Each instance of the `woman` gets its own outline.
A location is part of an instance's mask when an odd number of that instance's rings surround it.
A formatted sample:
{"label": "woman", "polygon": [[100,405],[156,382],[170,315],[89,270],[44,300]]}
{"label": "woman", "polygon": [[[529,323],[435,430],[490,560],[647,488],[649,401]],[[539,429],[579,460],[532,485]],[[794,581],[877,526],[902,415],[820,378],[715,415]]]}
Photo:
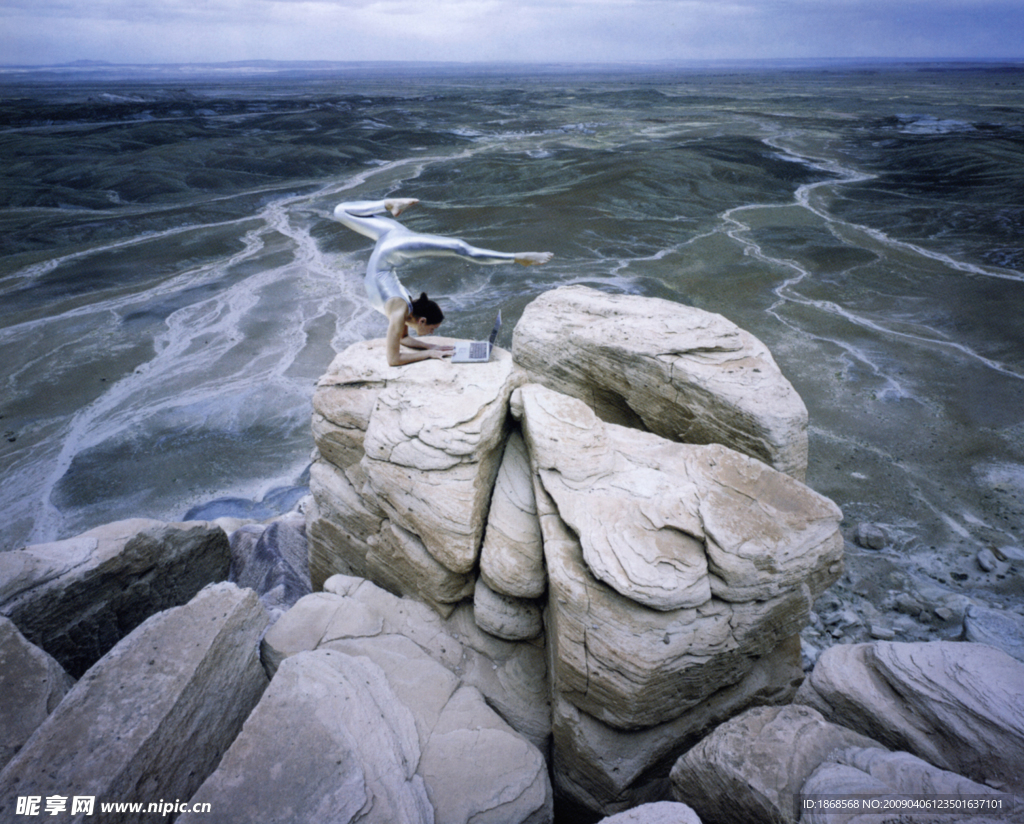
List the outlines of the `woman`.
{"label": "woman", "polygon": [[[410,337],[410,329],[420,336],[431,335],[443,321],[443,314],[438,305],[423,292],[415,302],[396,276],[395,267],[410,258],[432,256],[460,256],[482,264],[514,262],[524,265],[540,265],[550,260],[553,254],[546,252],[504,253],[474,247],[458,239],[412,232],[393,219],[381,216],[385,211],[396,217],[420,201],[406,198],[390,198],[385,200],[341,203],[334,210],[335,218],[349,228],[375,240],[376,244],[368,262],[365,284],[371,304],[388,318],[386,349],[388,365],[395,366],[432,358],[437,359],[451,356],[454,347],[436,345]],[[402,351],[402,344],[416,352]]]}

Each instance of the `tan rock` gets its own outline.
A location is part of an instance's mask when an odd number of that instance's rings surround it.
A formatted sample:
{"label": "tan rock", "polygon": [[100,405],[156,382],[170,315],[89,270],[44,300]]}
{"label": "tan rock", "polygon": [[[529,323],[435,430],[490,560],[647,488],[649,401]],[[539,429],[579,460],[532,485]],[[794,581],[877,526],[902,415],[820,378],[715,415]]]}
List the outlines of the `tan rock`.
{"label": "tan rock", "polygon": [[[838,576],[842,545],[838,508],[791,478],[721,447],[684,445],[600,421],[579,401],[533,384],[515,391],[512,413],[520,415],[538,477],[535,488],[549,578],[548,627],[558,689],[583,711],[612,726],[626,729],[653,726],[680,716],[716,690],[743,680],[755,660],[798,632],[807,622],[812,599]],[[746,506],[747,525],[715,509],[734,505],[742,490],[766,504]],[[739,559],[728,567],[717,563],[701,578],[696,576],[705,544],[708,556]],[[618,504],[607,497],[588,509],[588,491],[596,485],[619,494]],[[628,542],[620,540],[624,522],[635,525]],[[652,502],[644,493],[654,485],[663,495]],[[659,472],[675,481],[653,482],[648,477]],[[670,609],[669,594],[685,605]]]}
{"label": "tan rock", "polygon": [[679,717],[656,726],[637,730],[616,729],[597,720],[556,695],[553,707],[553,781],[559,794],[596,813],[610,815],[649,801],[670,796],[669,771],[677,759],[716,726],[752,706],[785,703],[791,700],[803,675],[800,665],[800,640],[795,636],[753,663],[752,668],[740,682],[720,689]]}
{"label": "tan rock", "polygon": [[532,383],[515,391],[512,413],[521,415],[533,465],[547,494],[554,500],[560,517],[580,539],[586,564],[597,578],[632,600],[659,611],[699,606],[715,595],[731,602],[777,597],[807,584],[819,592],[836,578],[842,554],[841,513],[833,503],[784,474],[720,445],[698,446],[672,443],[658,436],[603,422],[580,401]]}
{"label": "tan rock", "polygon": [[487,585],[496,592],[519,598],[535,599],[543,595],[546,585],[546,576],[543,563],[543,544],[538,523],[533,488],[532,472],[525,444],[520,433],[514,430],[508,438],[494,488],[480,560],[480,573]]}
{"label": "tan rock", "polygon": [[374,496],[362,497],[344,472],[324,461],[316,461],[310,469],[310,487],[315,501],[307,511],[311,578],[315,588],[335,574],[352,574],[372,580],[396,594],[414,596],[429,604],[441,615],[448,615],[457,603],[472,595],[474,579],[470,574],[452,572],[431,555],[417,536],[389,520],[382,511],[376,508]]}
{"label": "tan rock", "polygon": [[[314,431],[321,456],[344,474],[349,488],[327,501],[321,493],[333,483],[310,484],[321,522],[309,521],[311,568],[314,585],[331,571],[345,572],[345,567],[366,574],[346,557],[351,553],[364,560],[375,540],[387,539],[400,555],[387,560],[394,576],[408,580],[421,574],[422,566],[396,574],[402,548],[385,534],[398,535],[390,525],[407,533],[439,564],[455,575],[468,575],[477,563],[493,484],[507,431],[507,401],[512,388],[512,356],[499,349],[488,364],[420,363],[414,368],[387,367],[381,340],[354,344],[336,358],[314,396]],[[365,512],[379,518],[384,539],[371,531]],[[341,562],[326,561],[333,555],[344,556]],[[352,547],[344,539],[344,535],[355,539]]]}
{"label": "tan rock", "polygon": [[528,640],[539,636],[543,630],[543,623],[540,606],[536,602],[509,596],[495,592],[481,579],[476,582],[474,593],[474,614],[477,625],[486,632],[499,638],[510,641]]}
{"label": "tan rock", "polygon": [[514,359],[528,379],[585,401],[603,420],[646,429],[671,440],[700,444],[719,443],[756,458],[802,481],[807,467],[807,412],[803,403],[762,343],[721,316],[669,301],[625,295],[614,295],[581,286],[566,286],[543,294],[528,305],[514,331],[513,346]]}

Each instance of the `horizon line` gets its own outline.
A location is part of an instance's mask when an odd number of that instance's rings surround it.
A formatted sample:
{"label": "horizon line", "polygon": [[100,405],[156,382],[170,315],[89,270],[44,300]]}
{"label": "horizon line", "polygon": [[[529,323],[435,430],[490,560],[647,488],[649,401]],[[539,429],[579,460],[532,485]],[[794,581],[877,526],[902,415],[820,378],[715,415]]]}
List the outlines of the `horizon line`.
{"label": "horizon line", "polygon": [[208,67],[245,67],[249,66],[349,68],[354,67],[404,67],[429,66],[466,68],[492,66],[539,67],[686,67],[729,64],[736,65],[857,63],[890,64],[952,63],[957,64],[997,63],[1024,64],[1024,56],[988,57],[886,57],[854,56],[785,57],[666,58],[657,60],[623,60],[601,61],[565,60],[512,60],[506,59],[484,60],[353,60],[252,58],[236,60],[207,60],[144,62],[116,62],[104,60],[80,59],[57,63],[0,63],[0,70],[96,69]]}

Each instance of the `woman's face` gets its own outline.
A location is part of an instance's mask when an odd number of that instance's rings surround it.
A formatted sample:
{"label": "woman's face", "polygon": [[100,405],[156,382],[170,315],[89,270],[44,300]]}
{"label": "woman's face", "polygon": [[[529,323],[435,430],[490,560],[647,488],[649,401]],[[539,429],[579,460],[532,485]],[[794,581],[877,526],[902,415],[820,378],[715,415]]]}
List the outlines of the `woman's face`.
{"label": "woman's face", "polygon": [[407,325],[408,325],[414,329],[419,336],[427,336],[433,334],[441,324],[428,324],[424,318],[411,318]]}

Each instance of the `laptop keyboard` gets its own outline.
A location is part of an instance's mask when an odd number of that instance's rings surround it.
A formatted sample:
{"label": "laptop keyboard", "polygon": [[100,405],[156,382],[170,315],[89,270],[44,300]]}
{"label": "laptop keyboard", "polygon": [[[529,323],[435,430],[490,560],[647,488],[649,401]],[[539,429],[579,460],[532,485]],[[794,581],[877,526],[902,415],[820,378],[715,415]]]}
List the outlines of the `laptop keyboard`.
{"label": "laptop keyboard", "polygon": [[486,357],[488,352],[488,346],[487,342],[481,342],[479,341],[471,343],[469,350],[469,357],[474,359]]}

